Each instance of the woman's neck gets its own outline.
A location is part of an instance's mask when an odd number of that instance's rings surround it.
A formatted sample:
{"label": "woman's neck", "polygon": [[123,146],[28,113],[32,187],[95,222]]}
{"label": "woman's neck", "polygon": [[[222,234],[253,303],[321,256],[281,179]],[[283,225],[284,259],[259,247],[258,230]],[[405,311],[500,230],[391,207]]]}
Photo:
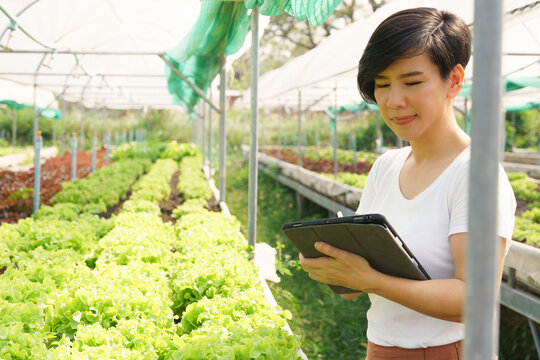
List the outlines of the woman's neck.
{"label": "woman's neck", "polygon": [[421,139],[410,141],[415,163],[420,163],[448,156],[456,156],[464,150],[470,143],[470,138],[457,124],[455,120],[445,122],[444,127],[438,127],[428,136],[426,136]]}

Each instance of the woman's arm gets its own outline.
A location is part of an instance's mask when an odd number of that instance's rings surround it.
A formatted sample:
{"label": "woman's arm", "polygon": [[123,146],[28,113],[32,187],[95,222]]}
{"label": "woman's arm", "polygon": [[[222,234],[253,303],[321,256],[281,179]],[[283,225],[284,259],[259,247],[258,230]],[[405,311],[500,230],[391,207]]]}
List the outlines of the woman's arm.
{"label": "woman's arm", "polygon": [[[317,243],[317,250],[330,257],[308,259],[301,257],[301,263],[304,269],[312,279],[333,285],[338,285],[360,290],[364,292],[376,294],[426,315],[445,320],[461,322],[465,295],[465,266],[466,232],[450,236],[451,247],[455,268],[455,275],[453,279],[439,279],[422,281],[406,279],[387,275],[374,270],[364,258],[324,243]],[[498,280],[500,284],[504,260],[504,251],[501,251],[498,261]],[[501,249],[504,249],[505,239],[501,238]]]}

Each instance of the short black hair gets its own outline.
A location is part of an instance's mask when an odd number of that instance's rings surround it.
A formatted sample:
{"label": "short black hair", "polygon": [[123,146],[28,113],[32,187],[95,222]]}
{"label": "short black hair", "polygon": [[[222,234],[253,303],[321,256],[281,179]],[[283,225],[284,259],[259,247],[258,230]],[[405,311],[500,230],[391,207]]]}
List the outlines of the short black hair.
{"label": "short black hair", "polygon": [[427,53],[439,70],[440,75],[443,79],[447,78],[450,72],[458,63],[465,68],[469,61],[471,53],[471,33],[465,21],[451,12],[425,7],[408,9],[397,12],[387,18],[376,28],[369,41],[359,62],[357,80],[358,88],[362,97],[368,102],[375,103],[374,92],[374,79],[376,75],[383,71],[395,61],[399,59],[411,57]]}

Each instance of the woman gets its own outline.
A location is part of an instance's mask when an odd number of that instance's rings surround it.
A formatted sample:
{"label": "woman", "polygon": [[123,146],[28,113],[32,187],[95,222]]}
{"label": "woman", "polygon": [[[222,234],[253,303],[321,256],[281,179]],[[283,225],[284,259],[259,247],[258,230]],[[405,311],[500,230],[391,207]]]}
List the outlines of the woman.
{"label": "woman", "polygon": [[[381,23],[370,38],[359,64],[358,87],[363,98],[376,103],[385,122],[400,138],[410,142],[410,147],[389,151],[375,162],[365,186],[357,213],[382,213],[425,268],[432,280],[418,281],[389,276],[374,270],[364,258],[320,242],[316,248],[329,257],[308,259],[300,256],[302,266],[314,280],[355,289],[369,294],[371,306],[367,314],[368,359],[458,359],[464,334],[463,313],[465,286],[465,256],[468,220],[467,214],[470,155],[470,137],[457,125],[453,109],[453,101],[463,85],[464,71],[471,54],[471,33],[463,20],[451,13],[430,8],[416,8],[395,13]],[[504,172],[500,166],[498,199],[499,203],[497,232],[502,250],[498,260],[498,279],[502,274],[504,256],[510,245],[516,204],[512,189]],[[344,295],[350,301],[360,294]]]}

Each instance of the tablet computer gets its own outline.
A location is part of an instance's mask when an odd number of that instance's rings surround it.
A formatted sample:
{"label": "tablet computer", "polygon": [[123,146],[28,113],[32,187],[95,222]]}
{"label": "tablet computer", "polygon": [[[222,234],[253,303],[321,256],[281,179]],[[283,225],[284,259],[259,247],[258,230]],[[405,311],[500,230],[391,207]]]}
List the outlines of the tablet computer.
{"label": "tablet computer", "polygon": [[[373,268],[386,274],[404,278],[419,280],[431,279],[425,270],[384,216],[379,214],[358,215],[287,223],[282,226],[283,231],[305,258],[310,258],[326,256],[316,250],[314,246],[315,242],[320,241],[327,243],[344,250],[355,253],[365,258]],[[339,286],[329,285],[335,293],[340,294],[359,292],[356,290]]]}

